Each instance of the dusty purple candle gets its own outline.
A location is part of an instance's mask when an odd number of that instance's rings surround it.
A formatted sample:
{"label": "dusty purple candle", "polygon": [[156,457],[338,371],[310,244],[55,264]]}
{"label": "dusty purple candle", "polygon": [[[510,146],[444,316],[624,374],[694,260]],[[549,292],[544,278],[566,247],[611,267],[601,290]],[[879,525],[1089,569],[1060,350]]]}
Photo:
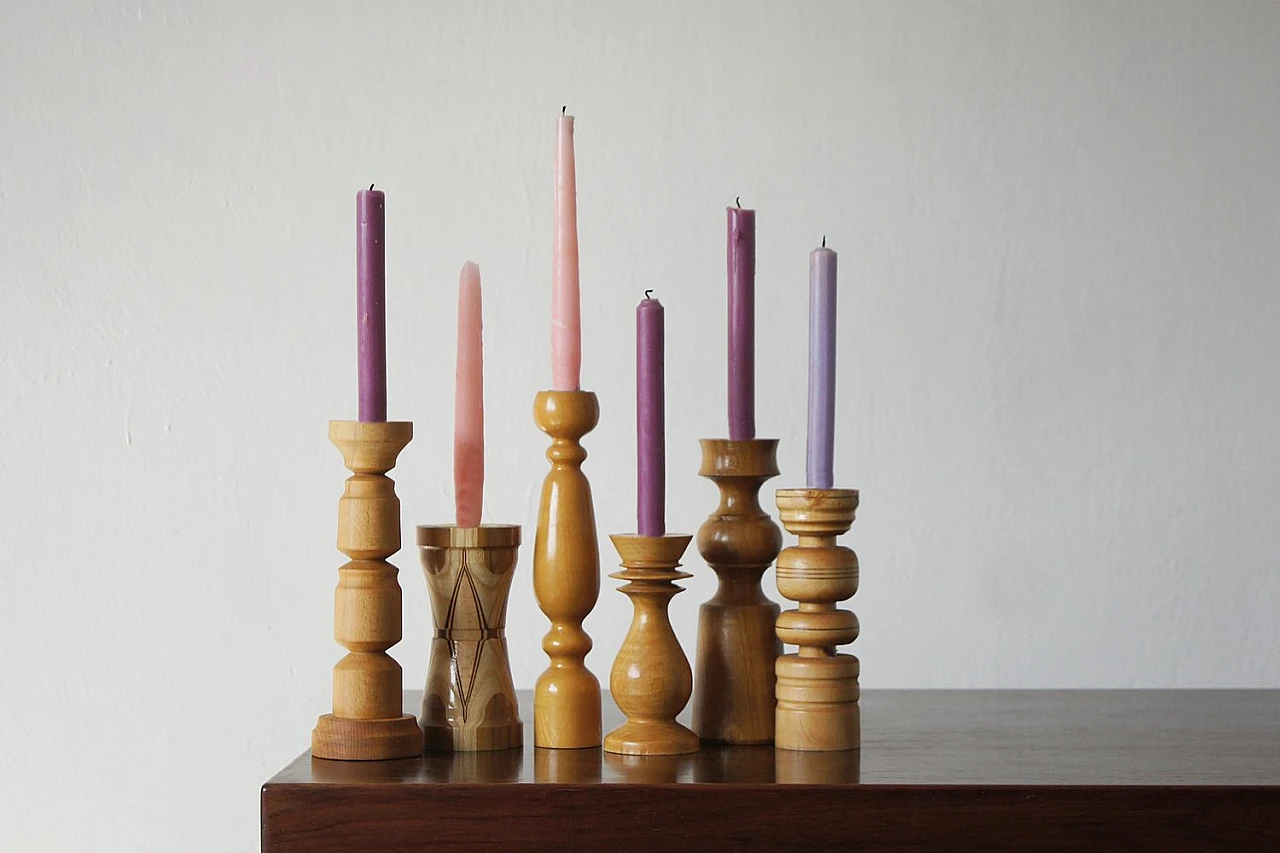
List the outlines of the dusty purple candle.
{"label": "dusty purple candle", "polygon": [[659,301],[650,297],[646,296],[638,305],[636,311],[637,465],[637,533],[642,536],[661,536],[665,534],[665,448],[664,309]]}
{"label": "dusty purple candle", "polygon": [[387,418],[385,289],[385,226],[384,193],[371,188],[359,191],[356,197],[357,221],[357,296],[358,328],[358,420],[364,422],[384,422]]}
{"label": "dusty purple candle", "polygon": [[834,443],[836,346],[837,254],[823,245],[810,253],[810,303],[807,454],[807,487],[815,489],[829,489],[833,487],[833,457]]}
{"label": "dusty purple candle", "polygon": [[728,402],[729,436],[731,440],[755,439],[754,372],[754,356],[755,210],[729,206],[727,258],[728,282]]}

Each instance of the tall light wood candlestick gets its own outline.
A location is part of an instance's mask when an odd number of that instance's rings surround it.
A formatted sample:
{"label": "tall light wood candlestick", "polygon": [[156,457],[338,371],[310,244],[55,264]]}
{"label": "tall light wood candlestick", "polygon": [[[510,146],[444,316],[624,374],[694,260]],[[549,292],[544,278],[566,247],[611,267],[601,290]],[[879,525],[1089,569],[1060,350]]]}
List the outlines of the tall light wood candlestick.
{"label": "tall light wood candlestick", "polygon": [[674,719],[689,701],[692,688],[692,671],[669,620],[668,606],[671,598],[683,590],[674,582],[692,576],[677,569],[692,536],[671,534],[659,536],[613,535],[612,539],[625,569],[609,576],[629,583],[619,589],[631,599],[634,609],[633,621],[612,667],[610,682],[612,696],[628,720],[604,738],[604,751],[629,755],[672,755],[696,752],[699,747],[699,737]]}
{"label": "tall light wood candlestick", "polygon": [[533,557],[534,589],[539,606],[551,621],[551,628],[543,640],[543,649],[550,659],[550,667],[536,680],[534,714],[535,747],[580,748],[601,746],[601,693],[598,681],[584,663],[593,643],[581,625],[597,601],[600,586],[598,545],[590,484],[580,468],[587,455],[579,440],[599,423],[598,399],[592,391],[541,391],[535,398],[534,419],[539,428],[553,439],[547,454],[551,467],[542,488]]}
{"label": "tall light wood candlestick", "polygon": [[330,421],[329,438],[339,449],[350,472],[339,506],[337,548],[351,559],[339,569],[339,581],[335,594],[335,639],[350,651],[333,671],[333,713],[321,716],[312,734],[312,754],[319,758],[362,760],[402,758],[420,755],[422,742],[416,718],[402,713],[402,669],[386,652],[402,637],[402,595],[396,568],[385,560],[400,549],[400,505],[391,479],[386,476],[413,435],[411,422],[372,422]]}
{"label": "tall light wood candlestick", "polygon": [[737,744],[770,743],[774,737],[774,666],[783,649],[774,630],[780,607],[762,593],[761,578],[781,549],[781,530],[759,504],[759,490],[766,480],[778,474],[775,439],[728,440],[703,438],[701,475],[712,480],[720,490],[720,505],[701,526],[697,535],[698,550],[719,579],[716,594],[700,607],[693,704],[693,728],[703,741]]}
{"label": "tall light wood candlestick", "polygon": [[424,525],[417,527],[417,542],[429,591],[436,633],[432,643],[422,708],[421,721],[425,749],[463,752],[500,750],[522,746],[522,727],[509,662],[505,630],[507,604],[522,532],[519,525],[487,525],[467,528],[450,525]]}
{"label": "tall light wood candlestick", "polygon": [[836,653],[836,646],[854,641],[860,629],[854,613],[836,609],[836,603],[850,598],[858,588],[858,559],[851,549],[835,544],[836,537],[848,531],[855,517],[860,493],[849,489],[788,489],[776,491],[780,516],[786,529],[799,537],[798,544],[784,549],[777,559],[777,583],[780,594],[799,603],[799,608],[782,613],[777,622],[777,635],[782,641],[799,646],[798,653],[781,656],[777,662],[776,747],[789,750],[851,750],[860,747],[859,662],[856,656]]}

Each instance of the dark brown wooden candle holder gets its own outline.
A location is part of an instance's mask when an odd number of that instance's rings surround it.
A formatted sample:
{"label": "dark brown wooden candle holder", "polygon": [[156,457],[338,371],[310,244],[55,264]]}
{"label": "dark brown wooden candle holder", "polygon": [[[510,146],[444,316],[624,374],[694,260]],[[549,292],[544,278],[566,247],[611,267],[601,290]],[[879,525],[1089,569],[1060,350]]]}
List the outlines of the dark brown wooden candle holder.
{"label": "dark brown wooden candle holder", "polygon": [[720,492],[720,505],[701,526],[697,535],[697,549],[719,580],[716,595],[700,606],[693,700],[693,728],[703,741],[736,744],[771,743],[775,735],[775,662],[783,648],[775,632],[780,606],[764,595],[760,580],[779,552],[782,541],[781,530],[759,504],[759,491],[765,481],[777,475],[776,439],[729,440],[703,438],[700,475],[714,481]]}

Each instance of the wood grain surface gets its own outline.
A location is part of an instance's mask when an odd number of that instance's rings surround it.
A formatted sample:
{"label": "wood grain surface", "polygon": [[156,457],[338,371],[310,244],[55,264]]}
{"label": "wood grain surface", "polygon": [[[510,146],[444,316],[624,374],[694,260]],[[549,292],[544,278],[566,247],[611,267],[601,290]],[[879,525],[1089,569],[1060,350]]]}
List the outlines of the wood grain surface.
{"label": "wood grain surface", "polygon": [[[435,753],[412,759],[360,763],[329,761],[303,754],[262,787],[263,851],[588,850],[1101,850],[1280,850],[1280,691],[869,691],[862,693],[863,749],[831,753],[776,750],[770,746],[706,746],[690,756],[614,756],[598,750],[538,750],[527,733],[523,750],[464,754]],[[624,719],[606,695],[604,725],[617,726]],[[405,708],[418,707],[420,692],[406,693]],[[528,710],[532,694],[521,692],[518,699]]]}

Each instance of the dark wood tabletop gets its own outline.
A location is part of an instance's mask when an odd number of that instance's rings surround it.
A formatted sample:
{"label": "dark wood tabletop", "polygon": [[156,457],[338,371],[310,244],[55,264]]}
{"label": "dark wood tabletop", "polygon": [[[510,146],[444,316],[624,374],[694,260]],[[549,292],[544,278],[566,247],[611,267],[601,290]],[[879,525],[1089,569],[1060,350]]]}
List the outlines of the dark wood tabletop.
{"label": "dark wood tabletop", "polygon": [[[429,753],[420,758],[381,762],[337,762],[301,755],[262,788],[263,851],[590,850],[1002,850],[1095,849],[1280,850],[1280,691],[866,691],[861,696],[863,749],[836,753],[797,753],[766,747],[707,747],[687,757],[626,757],[589,750],[544,750],[532,748],[532,695],[519,694],[526,732],[524,749],[485,753]],[[623,720],[606,695],[604,713],[605,731]],[[406,692],[406,710],[415,711],[420,694]]]}

